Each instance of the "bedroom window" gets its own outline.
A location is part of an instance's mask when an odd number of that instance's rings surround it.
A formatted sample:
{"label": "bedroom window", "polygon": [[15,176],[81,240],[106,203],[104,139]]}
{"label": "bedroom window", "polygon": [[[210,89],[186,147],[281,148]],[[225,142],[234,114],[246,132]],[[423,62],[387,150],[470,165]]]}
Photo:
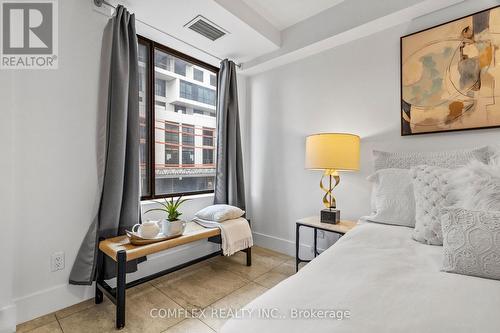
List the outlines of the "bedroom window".
{"label": "bedroom window", "polygon": [[141,148],[141,196],[143,200],[184,195],[207,193],[213,192],[215,179],[216,123],[216,104],[217,88],[213,84],[217,79],[218,68],[139,36],[139,60]]}

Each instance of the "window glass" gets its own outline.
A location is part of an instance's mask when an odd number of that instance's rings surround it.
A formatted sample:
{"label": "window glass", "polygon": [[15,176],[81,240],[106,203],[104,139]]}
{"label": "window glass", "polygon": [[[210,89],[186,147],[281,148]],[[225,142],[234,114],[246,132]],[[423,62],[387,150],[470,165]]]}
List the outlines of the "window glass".
{"label": "window glass", "polygon": [[180,148],[167,145],[165,147],[165,165],[168,166],[175,166],[179,165],[179,149]]}
{"label": "window glass", "polygon": [[217,79],[216,75],[210,75],[210,85],[211,85],[215,87],[217,86]]}
{"label": "window glass", "polygon": [[[142,86],[151,81],[147,75],[154,75],[154,100],[150,114],[154,116],[154,129],[149,136],[153,138],[153,142],[142,145],[147,149],[151,144],[150,150],[154,152],[154,165],[151,177],[154,184],[154,193],[149,193],[149,197],[153,198],[190,193],[213,191],[215,176],[215,164],[216,87],[201,83],[209,78],[211,83],[217,72],[201,67],[198,63],[194,64],[168,53],[162,48],[149,46],[141,52],[154,52],[155,65],[150,68],[145,67],[142,73]],[[148,105],[145,99],[142,104],[145,109]],[[149,134],[145,127],[144,134]],[[149,96],[145,90],[144,97]],[[146,61],[148,56],[143,54]],[[146,183],[149,179],[144,177]]]}
{"label": "window glass", "polygon": [[214,145],[214,129],[210,129],[204,128],[203,131],[203,146],[209,146],[213,147]]}
{"label": "window glass", "polygon": [[215,90],[194,84],[194,83],[181,80],[180,83],[180,97],[205,104],[216,106],[216,95]]}
{"label": "window glass", "polygon": [[194,148],[189,148],[185,146],[183,146],[182,149],[182,162],[183,166],[190,166],[194,165]]}
{"label": "window glass", "polygon": [[203,152],[203,164],[209,166],[214,164],[214,150],[212,149],[204,149]]}
{"label": "window glass", "polygon": [[161,79],[156,79],[155,82],[155,95],[157,96],[166,97],[166,81]]}
{"label": "window glass", "polygon": [[206,166],[212,166],[214,165],[215,155],[215,139],[214,141],[215,133],[215,129],[211,128],[203,128],[203,137],[202,141],[203,145],[203,164]]}
{"label": "window glass", "polygon": [[197,81],[203,82],[204,78],[204,74],[203,71],[195,68],[193,70],[193,79]]}
{"label": "window glass", "polygon": [[174,65],[174,58],[169,55],[165,53],[161,53],[155,52],[155,66],[162,69],[169,70],[171,71]]}
{"label": "window glass", "polygon": [[174,72],[177,74],[184,76],[186,76],[187,63],[184,61],[180,59],[175,58],[174,65]]}
{"label": "window glass", "polygon": [[166,143],[178,145],[179,143],[179,124],[175,123],[167,122],[165,122],[165,141]]}
{"label": "window glass", "polygon": [[183,114],[187,114],[187,108],[185,106],[179,105],[175,105],[174,108],[175,112],[181,113]]}
{"label": "window glass", "polygon": [[182,130],[182,143],[183,147],[188,146],[193,146],[195,145],[194,126],[188,125],[184,125],[183,123]]}

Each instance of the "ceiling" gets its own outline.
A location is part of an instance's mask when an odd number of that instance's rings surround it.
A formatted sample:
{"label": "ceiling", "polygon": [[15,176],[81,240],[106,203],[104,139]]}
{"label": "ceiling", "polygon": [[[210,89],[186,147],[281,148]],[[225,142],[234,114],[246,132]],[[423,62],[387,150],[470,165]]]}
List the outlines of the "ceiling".
{"label": "ceiling", "polygon": [[[228,58],[241,62],[245,62],[260,56],[277,50],[281,47],[280,31],[345,1],[343,0],[181,0],[113,0],[114,3],[120,3],[136,14],[136,18],[160,29],[201,49],[206,50],[220,58]],[[183,26],[200,14],[230,33],[220,39],[213,42]],[[171,47],[187,52],[184,46],[171,39],[158,40],[157,32],[138,22],[137,27],[138,33],[155,40],[166,43]],[[203,59],[203,55],[200,55],[203,60],[216,64],[219,60],[212,57]]]}
{"label": "ceiling", "polygon": [[[277,49],[279,46],[274,43],[215,1],[211,0],[121,0],[115,1],[124,4],[130,11],[135,13],[137,18],[195,46],[223,58],[227,57],[242,62]],[[183,26],[198,15],[203,16],[230,33],[214,42]],[[156,33],[139,22],[136,23],[138,33],[161,42],[163,40],[157,40]],[[166,38],[163,42],[168,46],[179,49],[184,52],[188,52],[183,46]],[[202,59],[209,62],[209,59]]]}
{"label": "ceiling", "polygon": [[[464,1],[464,0],[387,0],[382,1],[364,0],[107,0],[114,4],[121,3],[136,15],[136,27],[138,34],[148,38],[213,65],[218,65],[221,59],[227,58],[241,64],[240,74],[250,75],[301,59],[348,42],[412,20],[418,17]],[[184,26],[199,14],[229,33],[222,38],[212,41]],[[144,24],[139,21],[148,22]]]}
{"label": "ceiling", "polygon": [[319,13],[344,1],[345,0],[241,0],[244,2],[279,30],[283,30],[295,24]]}

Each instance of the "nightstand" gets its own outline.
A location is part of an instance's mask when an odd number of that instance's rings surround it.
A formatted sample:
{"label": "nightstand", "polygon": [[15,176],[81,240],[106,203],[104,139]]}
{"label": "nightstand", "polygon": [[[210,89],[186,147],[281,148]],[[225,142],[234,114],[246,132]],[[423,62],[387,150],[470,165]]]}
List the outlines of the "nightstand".
{"label": "nightstand", "polygon": [[296,221],[296,271],[298,271],[298,267],[299,263],[304,262],[309,262],[312,260],[304,260],[299,258],[300,236],[300,227],[308,227],[314,229],[314,257],[320,254],[317,250],[317,231],[321,230],[337,234],[341,237],[343,235],[353,228],[354,228],[357,223],[358,222],[342,220],[336,224],[320,223],[320,216],[309,217],[300,219]]}

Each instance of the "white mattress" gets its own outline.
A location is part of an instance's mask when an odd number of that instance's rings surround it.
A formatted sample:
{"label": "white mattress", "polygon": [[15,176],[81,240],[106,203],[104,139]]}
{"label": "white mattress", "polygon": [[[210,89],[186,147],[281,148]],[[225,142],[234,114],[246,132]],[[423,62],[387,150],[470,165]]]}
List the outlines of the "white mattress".
{"label": "white mattress", "polygon": [[[246,306],[243,319],[231,319],[222,329],[222,333],[237,332],[327,332],[331,333],[346,332],[427,332],[469,332],[477,333],[500,332],[500,281],[484,279],[441,272],[442,247],[421,244],[410,239],[411,228],[365,223],[358,226],[343,237],[339,241],[293,276],[285,280],[256,299]],[[328,319],[289,319],[293,308],[301,309],[350,310],[350,318],[342,320]],[[278,313],[286,319],[267,319],[249,318],[251,314],[258,317],[258,309],[267,309],[267,313]]]}

